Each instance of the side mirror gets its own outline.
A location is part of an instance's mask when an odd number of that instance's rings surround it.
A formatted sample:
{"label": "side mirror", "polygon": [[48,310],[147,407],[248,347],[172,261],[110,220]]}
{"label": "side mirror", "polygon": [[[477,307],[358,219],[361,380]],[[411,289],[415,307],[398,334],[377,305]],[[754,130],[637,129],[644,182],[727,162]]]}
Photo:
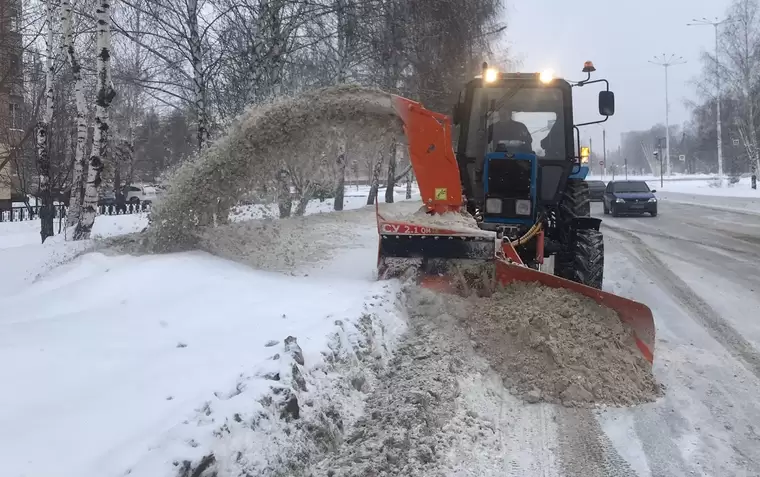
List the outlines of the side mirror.
{"label": "side mirror", "polygon": [[614,115],[615,109],[615,100],[614,93],[610,91],[600,91],[599,94],[599,114],[603,116],[610,116]]}
{"label": "side mirror", "polygon": [[655,193],[658,191],[656,189],[653,189],[649,191],[654,194]]}

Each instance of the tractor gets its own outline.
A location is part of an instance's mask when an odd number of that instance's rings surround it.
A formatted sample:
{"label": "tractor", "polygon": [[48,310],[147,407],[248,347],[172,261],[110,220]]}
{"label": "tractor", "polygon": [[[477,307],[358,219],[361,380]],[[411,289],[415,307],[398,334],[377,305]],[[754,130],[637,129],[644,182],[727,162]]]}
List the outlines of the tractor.
{"label": "tractor", "polygon": [[[605,79],[591,80],[591,73],[596,70],[591,62],[586,62],[582,71],[588,76],[583,81],[572,82],[556,77],[550,72],[531,74],[498,72],[484,63],[482,75],[470,81],[460,93],[452,115],[454,127],[455,149],[467,211],[476,218],[482,229],[491,230],[512,243],[522,262],[531,268],[541,269],[546,257],[554,256],[554,275],[600,289],[603,281],[604,248],[599,219],[590,217],[590,194],[585,178],[588,173],[588,148],[580,148],[579,127],[604,122],[614,113],[614,95]],[[572,89],[596,83],[604,83],[607,87],[598,95],[598,111],[605,119],[574,125]]]}

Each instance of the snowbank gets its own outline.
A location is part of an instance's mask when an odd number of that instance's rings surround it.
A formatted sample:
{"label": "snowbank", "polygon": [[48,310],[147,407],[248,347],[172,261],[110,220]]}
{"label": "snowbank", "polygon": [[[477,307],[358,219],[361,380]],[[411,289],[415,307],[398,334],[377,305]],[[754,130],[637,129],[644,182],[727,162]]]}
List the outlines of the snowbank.
{"label": "snowbank", "polygon": [[[92,238],[102,238],[137,232],[145,228],[148,224],[148,215],[144,213],[125,215],[100,215],[96,217],[92,233]],[[40,223],[38,219],[29,221],[9,222],[0,223],[0,249],[40,244]],[[57,219],[54,223],[54,233],[58,234],[58,222]]]}
{"label": "snowbank", "polygon": [[[405,326],[402,314],[394,304],[397,291],[391,283],[327,278],[297,278],[255,270],[198,252],[159,256],[131,257],[87,254],[65,265],[23,290],[0,299],[0,361],[15,365],[0,367],[0,379],[11,392],[0,394],[0,439],[5,445],[4,475],[86,476],[135,475],[172,475],[184,466],[193,467],[211,459],[237,475],[285,465],[310,450],[301,444],[323,442],[313,436],[326,414],[347,424],[360,412],[362,383],[372,381],[370,366],[382,366]],[[292,420],[294,412],[301,414],[297,422]]]}
{"label": "snowbank", "polygon": [[[675,173],[670,176],[664,176],[664,181],[683,181],[702,180],[713,179],[717,176],[714,174],[685,174]],[[627,179],[631,180],[660,181],[660,174],[635,175],[629,174]],[[602,180],[606,182],[613,179],[613,175],[609,172],[603,176],[599,174],[591,174],[587,176],[587,180]],[[615,180],[625,180],[625,174],[619,174],[619,173],[614,176]]]}
{"label": "snowbank", "polygon": [[661,187],[659,180],[652,180],[648,181],[650,188],[656,189],[659,193],[666,192],[724,197],[741,197],[756,198],[760,199],[760,190],[751,188],[751,182],[750,178],[743,178],[735,184],[729,184],[727,180],[724,181],[724,188],[717,187],[717,180],[710,179],[706,180],[678,181],[664,181]]}
{"label": "snowbank", "polygon": [[[231,220],[237,222],[251,219],[270,218],[279,218],[279,212],[276,204],[257,204],[255,205],[244,205],[233,207],[230,213]],[[352,210],[366,207],[369,190],[369,186],[346,186],[344,194],[344,210]],[[329,198],[322,201],[318,199],[313,199],[307,204],[305,215],[310,215],[318,213],[333,213],[334,199]],[[394,201],[406,200],[406,184],[401,184],[394,187]],[[412,183],[412,200],[419,200],[419,189],[416,183]],[[381,202],[384,202],[386,187],[380,187],[378,193]]]}

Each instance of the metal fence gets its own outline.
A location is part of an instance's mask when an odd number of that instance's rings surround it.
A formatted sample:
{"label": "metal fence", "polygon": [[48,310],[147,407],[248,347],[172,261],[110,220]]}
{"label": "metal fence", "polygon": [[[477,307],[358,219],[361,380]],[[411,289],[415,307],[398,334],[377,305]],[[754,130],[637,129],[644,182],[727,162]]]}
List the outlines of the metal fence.
{"label": "metal fence", "polygon": [[[0,210],[0,222],[10,222],[38,220],[42,206],[31,206],[13,207],[9,209]],[[97,215],[128,215],[150,211],[150,204],[126,204],[122,206],[110,205],[102,205],[98,206]],[[64,205],[53,205],[54,220],[58,222],[59,230],[69,208]]]}

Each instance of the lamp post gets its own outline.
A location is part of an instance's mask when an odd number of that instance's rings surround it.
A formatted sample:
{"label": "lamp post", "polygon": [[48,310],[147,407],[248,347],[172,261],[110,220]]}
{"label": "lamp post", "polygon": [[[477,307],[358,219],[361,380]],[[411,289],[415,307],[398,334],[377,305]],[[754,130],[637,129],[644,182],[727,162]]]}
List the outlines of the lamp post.
{"label": "lamp post", "polygon": [[719,183],[722,188],[723,185],[723,162],[722,139],[721,116],[721,102],[720,73],[719,50],[719,42],[718,27],[723,24],[732,22],[733,20],[728,18],[718,21],[717,17],[713,22],[703,17],[701,20],[695,19],[691,21],[694,23],[687,23],[687,26],[713,26],[715,33],[715,56],[716,66],[715,70],[716,82],[716,117],[718,165],[718,173]]}
{"label": "lamp post", "polygon": [[661,57],[654,56],[654,61],[650,60],[649,62],[656,65],[664,67],[665,73],[665,109],[666,131],[666,152],[665,156],[667,175],[671,177],[670,145],[669,122],[669,110],[668,87],[668,67],[687,63],[681,56],[677,57],[672,54],[669,57],[662,53]]}

